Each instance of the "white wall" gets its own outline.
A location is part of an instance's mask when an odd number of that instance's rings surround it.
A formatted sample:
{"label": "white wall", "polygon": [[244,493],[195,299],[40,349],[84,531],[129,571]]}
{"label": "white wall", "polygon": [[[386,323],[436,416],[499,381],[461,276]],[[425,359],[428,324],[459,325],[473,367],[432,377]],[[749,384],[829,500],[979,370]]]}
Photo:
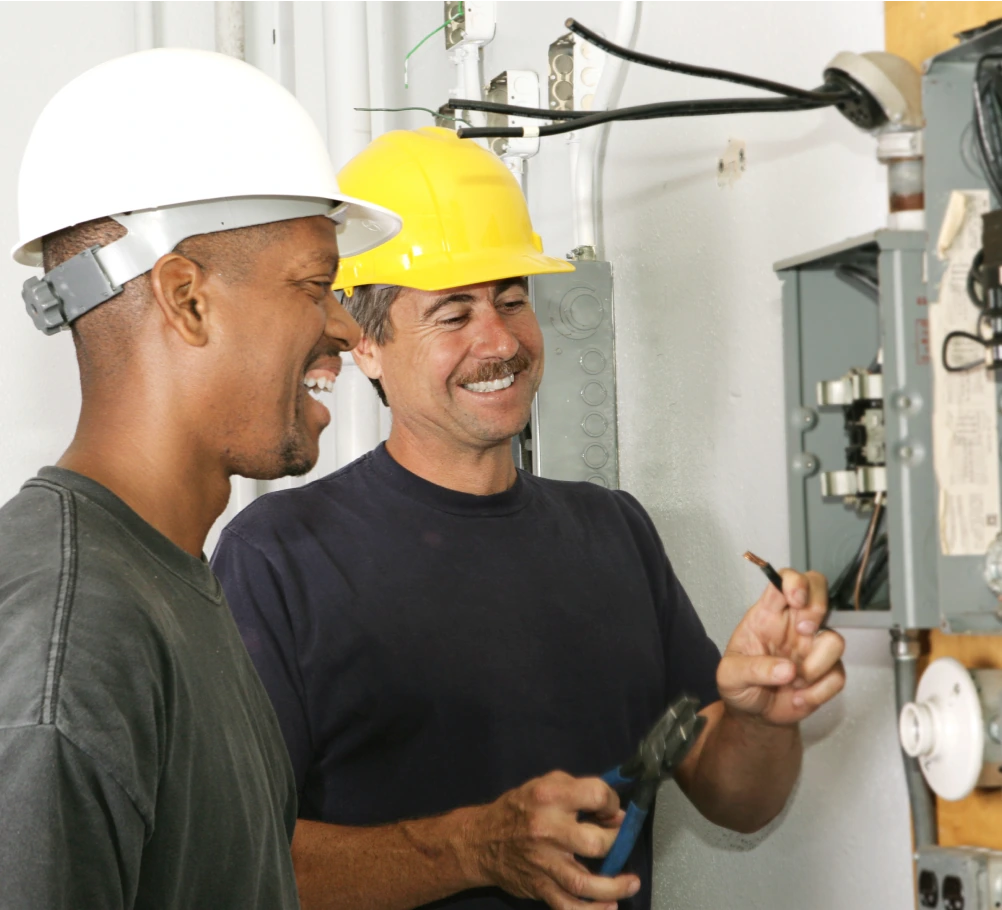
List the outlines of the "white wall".
{"label": "white wall", "polygon": [[[788,558],[780,350],[780,291],[771,262],[874,227],[882,220],[884,187],[871,142],[830,111],[615,125],[611,133],[604,181],[606,254],[616,268],[621,480],[651,510],[678,570],[712,635],[722,644],[762,581],[739,557],[749,547],[780,564]],[[725,834],[702,821],[675,792],[664,792],[657,818],[656,908],[768,908],[778,910],[912,907],[907,806],[894,729],[892,683],[884,633],[849,634],[848,686],[843,698],[805,726],[808,750],[802,779],[789,811],[764,835],[749,839]],[[822,67],[840,49],[878,49],[883,43],[882,3],[645,3],[641,7],[640,49],[693,62],[727,67],[808,86],[819,84]],[[0,3],[0,113],[6,134],[0,152],[0,243],[4,252],[16,243],[15,202],[17,165],[32,122],[43,104],[65,81],[97,62],[133,49],[133,3]],[[42,338],[26,318],[17,292],[28,271],[0,255],[0,281],[7,290],[0,314],[0,499],[7,500],[39,465],[54,461],[71,437],[79,403],[70,337]],[[408,92],[402,86],[403,54],[441,21],[441,3],[380,3],[382,62],[374,64],[373,92],[383,85],[387,105],[439,107],[453,78],[437,35],[412,58]],[[531,68],[545,78],[546,49],[571,14],[611,35],[615,27],[616,4],[501,1],[497,39],[486,51],[487,78],[506,68]],[[557,136],[530,163],[529,192],[533,217],[549,251],[562,255],[571,245],[566,144]],[[741,89],[633,67],[621,103],[743,94]],[[316,32],[317,4],[297,3],[297,90],[319,122],[323,116]],[[211,3],[169,3],[159,11],[166,44],[211,47]],[[733,187],[717,188],[716,162],[731,137],[747,142],[748,170]],[[374,130],[430,123],[426,115],[375,115]],[[110,116],[108,130],[127,127]]]}

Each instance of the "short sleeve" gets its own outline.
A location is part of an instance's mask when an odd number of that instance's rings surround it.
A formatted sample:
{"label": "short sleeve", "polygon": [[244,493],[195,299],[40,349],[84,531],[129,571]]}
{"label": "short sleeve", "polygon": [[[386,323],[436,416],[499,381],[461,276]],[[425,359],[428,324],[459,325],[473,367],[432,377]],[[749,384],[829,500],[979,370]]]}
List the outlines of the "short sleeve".
{"label": "short sleeve", "polygon": [[295,637],[289,614],[287,600],[279,575],[263,553],[229,527],[222,534],[212,558],[212,567],[221,583],[236,624],[253,663],[276,712],[295,775],[297,792],[302,799],[303,788],[312,753],[310,726]]}
{"label": "short sleeve", "polygon": [[0,844],[0,909],[5,910],[74,910],[85,907],[103,910],[132,907],[136,893],[147,826],[126,793],[108,773],[52,725],[33,725],[0,729],[0,814],[4,831]]}
{"label": "short sleeve", "polygon": [[635,517],[640,519],[643,530],[639,543],[647,552],[645,558],[654,592],[662,638],[666,675],[665,704],[684,692],[697,697],[704,708],[721,698],[716,683],[716,673],[721,657],[719,649],[708,635],[691,601],[674,571],[652,519],[636,499],[624,491],[616,491]]}

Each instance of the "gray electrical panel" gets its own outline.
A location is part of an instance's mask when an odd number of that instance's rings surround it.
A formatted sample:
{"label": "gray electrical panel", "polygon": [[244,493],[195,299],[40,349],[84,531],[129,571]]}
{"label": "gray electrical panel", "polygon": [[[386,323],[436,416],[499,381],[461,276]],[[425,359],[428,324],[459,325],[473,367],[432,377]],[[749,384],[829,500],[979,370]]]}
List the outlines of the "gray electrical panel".
{"label": "gray electrical panel", "polygon": [[[934,426],[939,440],[955,428],[934,406],[937,377],[942,377],[941,348],[931,330],[948,264],[939,248],[940,233],[952,192],[985,191],[986,183],[977,163],[971,128],[975,64],[984,53],[1002,51],[1002,29],[996,28],[929,61],[923,79],[926,231],[879,231],[780,262],[776,269],[783,283],[784,374],[792,563],[821,571],[834,581],[862,547],[874,506],[884,501],[888,585],[858,611],[859,596],[832,613],[834,626],[933,628],[956,632],[1002,632],[1001,605],[984,581],[984,547],[950,550],[947,523],[962,520],[951,508],[940,481],[948,471],[935,463]],[[997,518],[999,502],[977,503],[984,530]],[[990,427],[997,420],[998,394],[993,392],[990,405],[974,416]],[[965,277],[968,263],[957,261],[951,267]],[[978,313],[972,305],[971,328]],[[987,469],[997,474],[998,462]]]}
{"label": "gray electrical panel", "polygon": [[544,377],[536,398],[531,425],[531,462],[533,473],[555,479],[588,481],[614,489],[619,483],[612,270],[609,262],[576,260],[574,272],[534,276],[531,280],[531,296],[544,339],[546,360]]}
{"label": "gray electrical panel", "polygon": [[[923,272],[925,232],[880,231],[777,264],[776,269],[783,282],[784,370],[787,426],[787,457],[792,563],[825,573],[831,581],[849,564],[866,533],[870,511],[855,507],[843,494],[823,496],[822,480],[847,469],[847,408],[827,384],[851,380],[852,373],[880,378],[880,388],[859,395],[881,418],[883,456],[880,461],[857,468],[860,503],[882,491],[888,500],[885,525],[888,536],[890,595],[877,599],[868,611],[833,611],[832,622],[835,626],[928,628],[940,625],[936,577],[936,497],[932,453],[930,408],[932,400],[927,300]],[[879,298],[875,300],[839,275],[854,268],[879,274]],[[867,472],[875,477],[867,487]],[[879,358],[883,363],[870,373]]]}

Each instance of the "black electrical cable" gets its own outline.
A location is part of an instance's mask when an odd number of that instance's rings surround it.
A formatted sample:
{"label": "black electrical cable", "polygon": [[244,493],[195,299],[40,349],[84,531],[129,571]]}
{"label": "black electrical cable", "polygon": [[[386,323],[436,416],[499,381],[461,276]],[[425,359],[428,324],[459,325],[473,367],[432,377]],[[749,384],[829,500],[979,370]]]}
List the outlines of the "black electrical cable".
{"label": "black electrical cable", "polygon": [[972,303],[979,309],[985,309],[986,305],[983,283],[981,272],[983,266],[984,256],[984,250],[980,249],[975,255],[972,261],[970,269],[967,276],[966,287],[968,296]]}
{"label": "black electrical cable", "polygon": [[1000,100],[1001,77],[996,67],[985,80],[985,66],[992,62],[1002,62],[1002,55],[990,54],[981,57],[976,66],[973,88],[974,96],[974,117],[975,147],[981,168],[997,200],[1002,200],[1002,104]]}
{"label": "black electrical cable", "polygon": [[955,339],[965,339],[976,343],[986,348],[992,345],[990,341],[970,332],[958,330],[949,332],[944,339],[941,354],[942,367],[948,372],[955,373],[964,373],[986,364],[983,358],[958,366],[951,366],[948,357],[948,348]]}
{"label": "black electrical cable", "polygon": [[[665,102],[591,113],[587,116],[569,121],[530,129],[530,138],[558,135],[614,121],[652,119],[675,117],[713,115],[736,113],[753,113],[810,110],[835,104],[834,100],[822,102],[784,98],[772,99],[768,98],[758,99],[737,98]],[[458,138],[526,138],[526,127],[477,127],[473,128],[462,128],[457,131]]]}
{"label": "black electrical cable", "polygon": [[614,44],[570,17],[564,24],[570,31],[606,52],[630,62],[677,73],[729,82],[776,93],[790,98],[827,103],[834,103],[847,100],[851,97],[849,91],[807,90],[777,82],[730,71],[682,63],[645,54]]}
{"label": "black electrical cable", "polygon": [[520,116],[530,118],[550,120],[560,120],[581,119],[590,116],[592,112],[571,110],[561,111],[496,103],[471,99],[452,99],[442,106],[440,110],[452,111],[460,110]]}

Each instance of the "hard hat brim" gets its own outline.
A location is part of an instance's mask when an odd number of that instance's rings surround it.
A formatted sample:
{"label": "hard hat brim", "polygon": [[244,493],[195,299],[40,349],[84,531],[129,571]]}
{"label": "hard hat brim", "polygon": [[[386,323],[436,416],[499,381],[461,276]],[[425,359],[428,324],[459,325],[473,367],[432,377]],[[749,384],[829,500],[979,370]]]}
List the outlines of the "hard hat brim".
{"label": "hard hat brim", "polygon": [[[371,250],[396,236],[402,228],[402,219],[394,212],[382,206],[353,197],[339,194],[339,199],[330,200],[331,209],[339,208],[337,231],[339,254],[342,258],[354,256]],[[44,237],[38,237],[18,243],[11,251],[12,258],[20,264],[33,267],[42,267],[42,245]],[[103,217],[107,215],[95,215],[94,218]],[[112,216],[125,213],[112,213]]]}
{"label": "hard hat brim", "polygon": [[[425,291],[438,291],[513,278],[537,275],[574,272],[575,268],[571,262],[540,253],[521,250],[508,252],[494,248],[486,251],[451,256],[445,265],[440,260],[427,268],[418,264],[399,275],[399,285]],[[337,290],[371,284],[386,284],[374,274],[367,277],[364,262],[355,263],[345,260],[342,264],[333,286]]]}

